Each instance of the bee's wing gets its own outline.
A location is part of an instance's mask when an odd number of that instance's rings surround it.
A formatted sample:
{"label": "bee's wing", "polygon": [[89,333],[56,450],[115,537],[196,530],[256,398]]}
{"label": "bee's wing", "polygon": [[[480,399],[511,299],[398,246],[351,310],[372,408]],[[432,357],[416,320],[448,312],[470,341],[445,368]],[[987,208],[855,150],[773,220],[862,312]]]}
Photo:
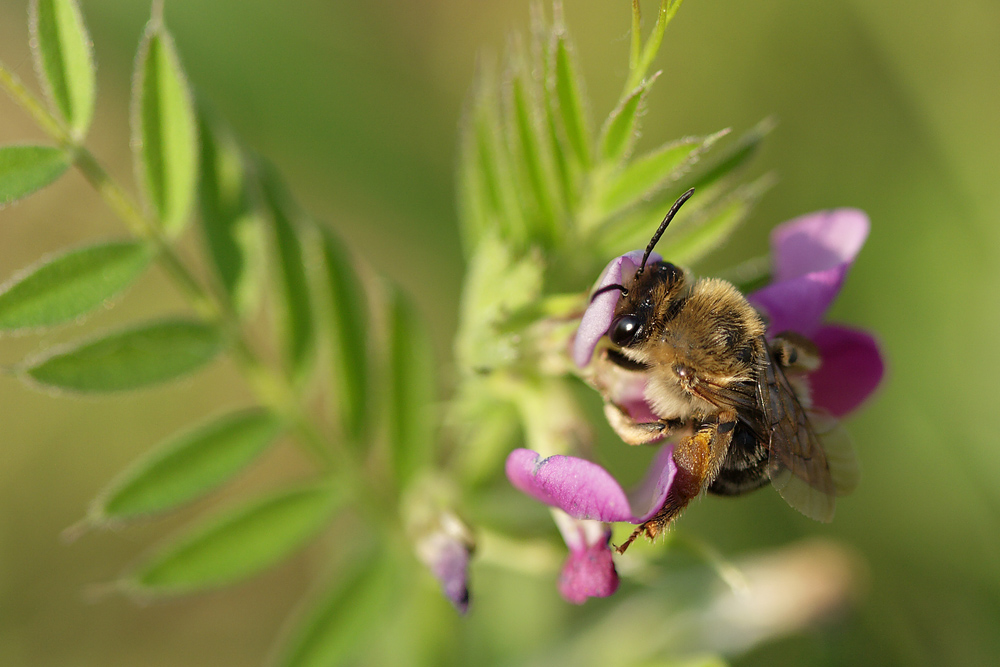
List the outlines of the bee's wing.
{"label": "bee's wing", "polygon": [[825,522],[831,521],[834,513],[835,496],[845,494],[857,484],[858,469],[846,432],[836,426],[832,419],[820,418],[814,423],[809,412],[804,409],[782,368],[770,357],[758,387],[770,434],[769,464],[768,469],[771,481],[782,497],[792,506],[811,518]]}

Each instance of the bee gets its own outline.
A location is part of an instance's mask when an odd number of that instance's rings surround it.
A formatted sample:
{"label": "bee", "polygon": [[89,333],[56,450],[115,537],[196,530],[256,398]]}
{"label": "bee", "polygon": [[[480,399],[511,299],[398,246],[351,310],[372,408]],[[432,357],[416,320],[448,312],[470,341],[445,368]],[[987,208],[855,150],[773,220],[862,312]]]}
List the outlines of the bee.
{"label": "bee", "polygon": [[715,278],[692,279],[688,272],[665,260],[647,263],[655,245],[683,203],[693,195],[693,188],[677,199],[649,243],[636,273],[621,284],[606,285],[592,296],[615,289],[621,292],[607,336],[611,344],[599,352],[597,376],[627,378],[639,373],[645,381],[644,400],[655,419],[640,421],[606,395],[605,411],[614,430],[629,444],[644,444],[670,437],[679,438],[672,453],[677,472],[661,510],[638,528],[618,550],[622,554],[640,534],[652,539],[661,534],[690,502],[704,492],[728,496],[740,495],[771,483],[789,504],[811,518],[826,522],[832,520],[835,496],[847,493],[857,484],[858,470],[849,441],[829,416],[812,408],[805,375],[821,365],[817,347],[803,336],[788,331],[767,339],[765,320],[732,284]]}

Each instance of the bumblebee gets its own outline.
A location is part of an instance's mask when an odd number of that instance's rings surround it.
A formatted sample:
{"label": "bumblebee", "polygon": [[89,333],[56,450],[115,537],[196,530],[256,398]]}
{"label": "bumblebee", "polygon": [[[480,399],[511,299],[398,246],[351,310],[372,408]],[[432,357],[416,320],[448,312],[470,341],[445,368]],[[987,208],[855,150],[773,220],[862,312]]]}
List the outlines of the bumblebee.
{"label": "bumblebee", "polygon": [[652,539],[663,532],[691,500],[705,492],[733,497],[761,487],[770,481],[788,503],[812,519],[831,521],[835,497],[849,492],[857,484],[858,470],[849,441],[830,417],[812,408],[805,376],[821,364],[816,346],[800,334],[784,332],[767,339],[765,320],[733,285],[721,279],[692,279],[687,272],[667,261],[648,262],[655,245],[682,204],[694,193],[692,188],[677,200],[651,239],[636,273],[621,284],[606,285],[592,296],[615,289],[621,292],[607,336],[611,344],[600,351],[595,376],[644,380],[644,400],[655,419],[638,421],[604,387],[606,415],[615,431],[629,444],[644,444],[667,438],[679,438],[672,453],[677,472],[663,506],[651,519],[642,524],[618,550],[622,554],[636,537],[643,534]]}

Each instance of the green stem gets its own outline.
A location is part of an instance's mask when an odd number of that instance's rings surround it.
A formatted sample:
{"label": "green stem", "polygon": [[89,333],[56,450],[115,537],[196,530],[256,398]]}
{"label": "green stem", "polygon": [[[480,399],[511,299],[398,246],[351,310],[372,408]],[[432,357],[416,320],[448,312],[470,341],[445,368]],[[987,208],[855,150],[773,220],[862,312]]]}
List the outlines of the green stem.
{"label": "green stem", "polygon": [[47,111],[44,107],[27,89],[16,75],[0,62],[0,84],[6,89],[8,93],[36,122],[48,135],[64,146],[73,146],[74,143],[70,134],[63,124]]}

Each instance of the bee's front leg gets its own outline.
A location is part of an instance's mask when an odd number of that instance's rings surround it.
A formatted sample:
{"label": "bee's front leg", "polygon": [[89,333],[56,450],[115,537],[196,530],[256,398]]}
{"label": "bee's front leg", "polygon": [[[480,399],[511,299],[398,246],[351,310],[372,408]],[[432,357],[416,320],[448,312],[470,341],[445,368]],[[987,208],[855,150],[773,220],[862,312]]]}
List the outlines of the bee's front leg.
{"label": "bee's front leg", "polygon": [[677,420],[660,420],[649,422],[638,422],[634,419],[621,407],[611,402],[605,402],[604,411],[610,425],[623,441],[630,445],[640,445],[654,442],[668,436],[683,423]]}
{"label": "bee's front leg", "polygon": [[685,438],[675,446],[673,456],[677,471],[663,506],[655,516],[639,526],[625,542],[616,549],[621,555],[639,535],[645,534],[651,541],[664,531],[673,519],[677,517],[686,505],[708,487],[717,475],[724,460],[736,426],[737,415],[735,411],[724,411],[702,423],[695,433]]}

